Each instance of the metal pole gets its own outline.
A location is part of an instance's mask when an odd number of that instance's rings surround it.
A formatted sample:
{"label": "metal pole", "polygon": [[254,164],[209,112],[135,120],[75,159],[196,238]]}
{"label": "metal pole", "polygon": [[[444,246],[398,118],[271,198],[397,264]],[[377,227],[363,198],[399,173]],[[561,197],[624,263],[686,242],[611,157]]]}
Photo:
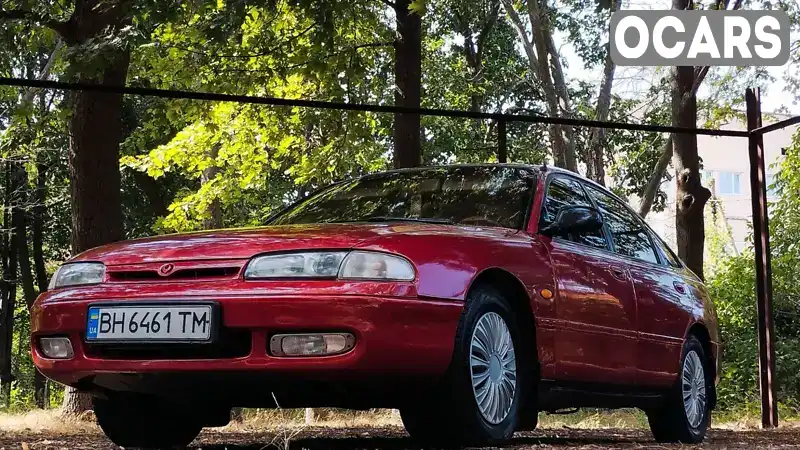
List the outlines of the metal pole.
{"label": "metal pole", "polygon": [[[767,205],[763,135],[758,132],[752,132],[749,138],[750,173],[755,255],[758,326],[759,370],[761,400],[762,428],[772,428],[778,425],[777,401],[775,393],[775,361],[772,292],[772,278]],[[748,130],[754,130],[762,125],[759,90],[747,89],[746,94],[747,116]]]}
{"label": "metal pole", "polygon": [[498,124],[498,163],[507,163],[508,158],[507,147],[507,122],[503,119],[499,119]]}

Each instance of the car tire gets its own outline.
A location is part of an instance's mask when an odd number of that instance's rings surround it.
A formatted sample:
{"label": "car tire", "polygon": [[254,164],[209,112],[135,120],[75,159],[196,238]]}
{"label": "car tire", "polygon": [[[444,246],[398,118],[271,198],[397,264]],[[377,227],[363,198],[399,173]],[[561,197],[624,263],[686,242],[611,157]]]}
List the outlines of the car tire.
{"label": "car tire", "polygon": [[530,352],[524,341],[517,317],[500,292],[490,286],[482,285],[473,288],[468,295],[457,327],[453,357],[444,380],[425,399],[416,401],[414,405],[400,408],[401,417],[408,433],[415,439],[426,443],[447,444],[472,444],[477,445],[494,444],[509,439],[516,429],[522,401],[528,393],[531,366],[526,357]]}
{"label": "car tire", "polygon": [[93,398],[94,411],[98,424],[105,434],[114,444],[126,448],[182,448],[188,446],[198,435],[202,429],[202,422],[192,415],[189,410],[180,408],[155,398],[131,394],[115,396],[108,398]]}
{"label": "car tire", "polygon": [[652,433],[656,441],[664,443],[676,443],[697,444],[702,442],[710,425],[710,413],[709,390],[713,381],[710,377],[705,353],[702,346],[695,336],[690,335],[684,344],[678,380],[669,393],[665,403],[659,408],[647,412],[648,419]]}

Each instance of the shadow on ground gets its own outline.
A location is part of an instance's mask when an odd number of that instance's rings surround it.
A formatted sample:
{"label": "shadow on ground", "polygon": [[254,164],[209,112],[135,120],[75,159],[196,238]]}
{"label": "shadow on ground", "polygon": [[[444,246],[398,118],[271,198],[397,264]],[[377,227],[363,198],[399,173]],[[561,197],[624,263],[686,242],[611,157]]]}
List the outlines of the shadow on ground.
{"label": "shadow on ground", "polygon": [[[274,434],[235,433],[205,434],[195,444],[197,449],[216,450],[261,449],[267,447],[296,450],[342,450],[349,449],[402,450],[421,448],[399,428],[383,428],[379,429],[312,429]],[[583,430],[563,428],[516,434],[515,438],[499,447],[511,449],[573,449],[582,448],[659,449],[682,446],[667,446],[654,442],[648,430],[631,430],[609,429]],[[754,431],[735,432],[724,430],[712,430],[702,448],[745,448],[751,450],[755,448],[800,448],[800,430],[785,429],[770,432]]]}
{"label": "shadow on ground", "polygon": [[[246,450],[263,449],[300,450],[353,450],[357,449],[382,450],[407,450],[420,448],[398,427],[379,428],[313,428],[288,430],[279,432],[243,432],[207,430],[190,446],[194,450]],[[648,430],[612,429],[577,429],[561,428],[516,434],[514,439],[499,448],[518,449],[649,449],[682,448],[678,445],[665,445],[654,442]],[[784,428],[772,431],[744,431],[712,430],[703,444],[698,448],[715,449],[777,449],[800,448],[800,428]],[[36,432],[16,432],[12,434],[0,434],[0,449],[20,449],[41,450],[58,449],[95,450],[116,448],[100,433],[59,434]]]}

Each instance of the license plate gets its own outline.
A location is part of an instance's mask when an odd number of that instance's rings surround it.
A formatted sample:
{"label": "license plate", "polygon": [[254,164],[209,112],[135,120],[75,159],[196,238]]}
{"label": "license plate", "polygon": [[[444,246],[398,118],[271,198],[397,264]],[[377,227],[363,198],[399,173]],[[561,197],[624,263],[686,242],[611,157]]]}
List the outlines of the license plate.
{"label": "license plate", "polygon": [[134,341],[138,342],[147,341],[161,342],[166,341],[210,341],[212,336],[213,312],[211,305],[150,305],[146,306],[94,306],[89,308],[86,338],[90,341]]}

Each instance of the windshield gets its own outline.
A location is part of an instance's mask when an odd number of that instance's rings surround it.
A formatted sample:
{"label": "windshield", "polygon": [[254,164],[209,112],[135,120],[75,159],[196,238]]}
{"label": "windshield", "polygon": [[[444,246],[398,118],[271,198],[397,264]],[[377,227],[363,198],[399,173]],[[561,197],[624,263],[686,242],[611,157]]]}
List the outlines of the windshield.
{"label": "windshield", "polygon": [[533,173],[524,169],[505,166],[454,166],[382,173],[334,185],[287,210],[272,220],[271,224],[327,223],[410,220],[426,222],[494,226],[518,229],[522,228],[532,199]]}

